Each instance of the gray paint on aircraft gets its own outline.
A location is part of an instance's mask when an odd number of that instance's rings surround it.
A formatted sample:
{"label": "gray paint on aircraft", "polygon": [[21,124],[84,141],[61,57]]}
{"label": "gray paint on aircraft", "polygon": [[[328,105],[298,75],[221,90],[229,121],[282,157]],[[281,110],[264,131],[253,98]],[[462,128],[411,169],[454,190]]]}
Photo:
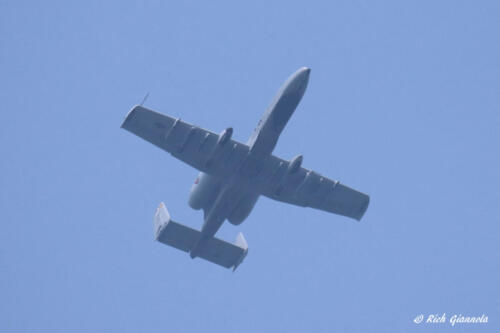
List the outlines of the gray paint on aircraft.
{"label": "gray paint on aircraft", "polygon": [[127,115],[122,127],[170,153],[177,158],[201,171],[191,189],[189,204],[193,209],[204,209],[204,222],[201,230],[197,231],[172,221],[164,204],[159,206],[155,215],[155,238],[161,242],[190,253],[190,257],[200,257],[226,267],[236,268],[242,261],[249,250],[242,234],[234,245],[213,237],[226,219],[231,223],[237,225],[243,222],[251,212],[260,195],[266,196],[272,199],[305,207],[310,207],[360,220],[369,205],[369,196],[312,171],[302,167],[303,158],[300,154],[288,162],[271,154],[281,133],[304,95],[309,79],[310,69],[305,67],[298,70],[287,79],[265,112],[247,143],[243,144],[232,139],[233,129],[228,127],[218,135],[204,129],[139,106],[134,107]]}

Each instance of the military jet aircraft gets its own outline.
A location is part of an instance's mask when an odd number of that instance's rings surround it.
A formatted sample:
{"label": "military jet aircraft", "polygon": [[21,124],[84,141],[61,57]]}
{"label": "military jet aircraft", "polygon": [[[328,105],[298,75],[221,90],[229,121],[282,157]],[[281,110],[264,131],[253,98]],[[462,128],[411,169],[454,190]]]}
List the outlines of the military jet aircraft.
{"label": "military jet aircraft", "polygon": [[127,115],[121,127],[131,132],[170,153],[175,157],[200,171],[191,189],[189,203],[192,208],[204,211],[204,223],[200,231],[191,228],[173,221],[163,203],[157,208],[154,218],[154,235],[156,240],[189,253],[192,258],[199,257],[227,268],[236,269],[248,253],[248,246],[241,232],[233,244],[214,237],[225,220],[235,225],[241,224],[250,213],[261,194],[275,200],[306,207],[310,207],[360,220],[367,209],[369,202],[369,196],[302,167],[303,156],[299,155],[288,161],[275,156],[272,152],[282,131],[298,105],[306,89],[309,79],[310,69],[304,67],[292,74],[283,85],[261,119],[247,143],[241,143],[232,139],[233,128],[227,128],[218,135],[212,132],[141,106],[135,106]]}

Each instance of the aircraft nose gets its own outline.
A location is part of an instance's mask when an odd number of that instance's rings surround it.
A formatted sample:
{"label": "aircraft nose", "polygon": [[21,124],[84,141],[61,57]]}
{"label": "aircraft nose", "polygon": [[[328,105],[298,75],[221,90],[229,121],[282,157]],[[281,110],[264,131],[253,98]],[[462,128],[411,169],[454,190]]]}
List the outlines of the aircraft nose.
{"label": "aircraft nose", "polygon": [[302,94],[305,90],[307,86],[311,69],[307,67],[301,67],[296,73],[295,79],[296,89],[302,92]]}
{"label": "aircraft nose", "polygon": [[302,81],[307,81],[309,77],[311,70],[311,69],[307,67],[303,67],[298,70],[297,71],[294,76],[295,78],[295,80]]}

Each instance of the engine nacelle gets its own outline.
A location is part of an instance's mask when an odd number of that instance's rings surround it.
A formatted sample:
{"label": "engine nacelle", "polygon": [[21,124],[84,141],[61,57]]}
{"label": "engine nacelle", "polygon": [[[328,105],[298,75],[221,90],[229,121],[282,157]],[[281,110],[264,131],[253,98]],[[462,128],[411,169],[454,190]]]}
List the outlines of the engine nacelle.
{"label": "engine nacelle", "polygon": [[303,157],[302,155],[298,155],[291,160],[287,169],[287,174],[292,174],[298,171],[301,167],[302,161],[303,161]]}
{"label": "engine nacelle", "polygon": [[207,174],[200,172],[195,180],[193,185],[190,190],[189,203],[190,207],[196,210],[209,207],[217,196],[218,192],[220,188],[219,183],[215,178]]}
{"label": "engine nacelle", "polygon": [[253,193],[246,193],[241,199],[238,203],[234,210],[233,210],[228,218],[229,222],[234,225],[238,225],[242,223],[250,213],[258,200],[259,194]]}

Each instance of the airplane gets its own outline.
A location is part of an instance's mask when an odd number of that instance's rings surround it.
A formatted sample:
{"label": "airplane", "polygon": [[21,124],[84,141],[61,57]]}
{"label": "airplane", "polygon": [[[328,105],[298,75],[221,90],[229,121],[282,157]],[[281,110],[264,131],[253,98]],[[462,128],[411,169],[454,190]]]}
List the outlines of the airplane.
{"label": "airplane", "polygon": [[168,152],[173,156],[200,171],[190,191],[189,202],[190,207],[196,210],[202,209],[204,214],[204,222],[200,231],[191,228],[172,220],[163,202],[159,204],[154,216],[154,237],[158,241],[189,253],[191,258],[199,257],[234,271],[243,261],[248,252],[248,245],[242,233],[239,233],[234,244],[214,237],[226,218],[232,225],[239,225],[247,218],[261,195],[279,201],[305,207],[310,207],[360,220],[366,211],[369,204],[369,196],[302,167],[303,156],[299,155],[287,161],[271,154],[281,133],[304,95],[309,80],[310,68],[304,67],[298,70],[287,79],[266,111],[246,144],[232,140],[233,128],[227,128],[218,135],[212,132],[146,108],[141,105],[133,107],[126,117],[121,127]]}

